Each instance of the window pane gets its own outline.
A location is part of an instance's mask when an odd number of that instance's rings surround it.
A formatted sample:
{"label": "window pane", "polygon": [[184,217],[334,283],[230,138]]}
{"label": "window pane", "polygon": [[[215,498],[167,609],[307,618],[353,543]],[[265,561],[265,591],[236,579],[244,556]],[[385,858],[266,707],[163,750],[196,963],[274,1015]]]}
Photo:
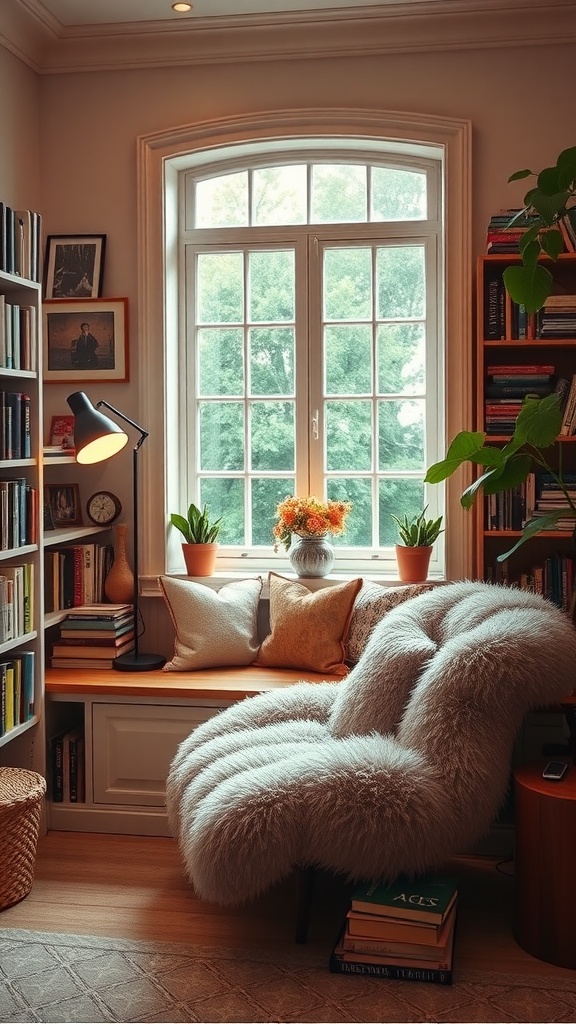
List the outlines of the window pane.
{"label": "window pane", "polygon": [[249,332],[250,358],[250,390],[252,395],[293,395],[295,385],[294,368],[295,356],[293,328],[281,327],[283,328],[266,327],[268,328],[251,328]]}
{"label": "window pane", "polygon": [[401,519],[405,513],[410,518],[420,513],[424,505],[424,485],[422,480],[410,479],[397,479],[390,478],[380,481],[379,489],[380,546],[392,546],[398,543],[399,538],[396,524],[391,517],[391,512]]}
{"label": "window pane", "polygon": [[372,491],[371,480],[366,478],[346,478],[345,480],[339,479],[332,479],[328,481],[327,492],[329,498],[336,500],[347,500],[352,502],[352,510],[348,517],[344,534],[331,538],[331,542],[336,546],[372,547]]}
{"label": "window pane", "polygon": [[197,261],[197,322],[204,324],[213,324],[235,322],[243,322],[243,254],[239,252],[222,252],[220,253],[199,253]]}
{"label": "window pane", "polygon": [[311,218],[312,223],[367,222],[367,170],[365,166],[319,164],[312,167],[312,177]]}
{"label": "window pane", "polygon": [[246,225],[248,221],[248,176],[246,171],[240,172],[196,182],[195,221],[195,227],[202,228],[232,227]]}
{"label": "window pane", "polygon": [[426,218],[427,212],[426,177],[424,173],[399,169],[374,167],[370,170],[372,174],[372,202],[371,221],[421,220]]}
{"label": "window pane", "polygon": [[207,504],[211,514],[214,518],[223,517],[218,538],[218,544],[241,545],[246,543],[244,532],[244,480],[236,478],[200,479],[200,506]]}
{"label": "window pane", "polygon": [[294,280],[294,250],[280,251],[251,252],[249,256],[249,297],[248,304],[249,312],[248,319],[252,322],[282,322],[294,320],[295,301]]}
{"label": "window pane", "polygon": [[425,271],[423,246],[391,246],[379,248],[377,252],[377,285],[378,319],[400,318],[405,319],[423,318],[425,313]]}
{"label": "window pane", "polygon": [[199,394],[203,396],[212,395],[236,395],[243,394],[244,384],[242,340],[242,329],[199,329],[198,334],[199,372]]}
{"label": "window pane", "polygon": [[324,261],[324,319],[329,320],[347,320],[354,321],[371,319],[372,313],[372,282],[371,249],[359,248],[331,248],[326,251]]}
{"label": "window pane", "polygon": [[382,326],[378,328],[378,393],[399,394],[408,394],[423,393],[425,389],[425,329],[422,323],[401,323]]}
{"label": "window pane", "polygon": [[202,470],[219,471],[226,470],[239,471],[244,469],[244,405],[240,402],[207,403],[200,402],[200,466]]}
{"label": "window pane", "polygon": [[256,470],[293,471],[295,464],[294,404],[290,402],[258,402],[251,405],[251,468]]}
{"label": "window pane", "polygon": [[367,401],[350,400],[346,402],[328,401],[325,406],[326,439],[327,453],[327,471],[359,470],[370,470],[372,465],[372,426],[371,403]]}
{"label": "window pane", "polygon": [[424,470],[424,424],[425,402],[421,401],[388,401],[379,403],[379,467],[380,471],[401,470]]}
{"label": "window pane", "polygon": [[372,393],[372,328],[367,325],[348,325],[346,326],[327,326],[324,333],[325,357],[325,390],[327,395]]}
{"label": "window pane", "polygon": [[260,225],[304,224],[307,218],[307,165],[291,165],[283,167],[270,167],[253,171],[253,224]]}
{"label": "window pane", "polygon": [[[295,482],[293,478],[271,478],[261,479],[255,478],[252,483],[252,543],[256,545],[264,545],[272,550],[274,543],[272,531],[275,521],[275,512],[277,504],[286,497],[294,493],[295,487]],[[280,548],[281,552],[284,553],[284,548]]]}

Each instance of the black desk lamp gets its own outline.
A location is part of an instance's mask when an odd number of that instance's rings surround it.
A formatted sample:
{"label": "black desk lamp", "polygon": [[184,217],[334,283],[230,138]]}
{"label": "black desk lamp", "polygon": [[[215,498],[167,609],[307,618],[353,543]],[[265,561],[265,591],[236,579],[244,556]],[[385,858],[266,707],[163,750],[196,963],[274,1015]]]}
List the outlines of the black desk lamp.
{"label": "black desk lamp", "polygon": [[148,435],[147,431],[104,400],[99,401],[95,407],[84,392],[75,392],[66,399],[75,417],[74,430],[74,442],[76,450],[76,461],[81,464],[92,464],[106,460],[122,450],[128,442],[128,435],[113,421],[97,410],[103,406],[141,433],[133,449],[133,530],[134,614],[134,650],[113,660],[113,668],[120,671],[144,671],[159,668],[165,663],[165,658],[160,655],[139,652],[139,586],[138,563],[138,451]]}

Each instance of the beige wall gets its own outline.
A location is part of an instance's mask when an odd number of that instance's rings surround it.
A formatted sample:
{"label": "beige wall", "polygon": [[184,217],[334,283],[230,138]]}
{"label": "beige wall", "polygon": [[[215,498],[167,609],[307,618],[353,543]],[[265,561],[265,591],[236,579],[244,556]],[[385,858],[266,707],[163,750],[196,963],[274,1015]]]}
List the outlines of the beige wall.
{"label": "beige wall", "polygon": [[0,47],[0,123],[1,135],[0,164],[0,200],[13,208],[40,210],[40,84],[38,76],[8,51]]}

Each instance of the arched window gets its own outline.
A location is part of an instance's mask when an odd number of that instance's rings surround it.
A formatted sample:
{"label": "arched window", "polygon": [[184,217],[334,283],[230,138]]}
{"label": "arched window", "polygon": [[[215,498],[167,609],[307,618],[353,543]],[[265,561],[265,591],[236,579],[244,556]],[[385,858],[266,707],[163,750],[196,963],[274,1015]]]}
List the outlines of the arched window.
{"label": "arched window", "polygon": [[[446,391],[445,148],[426,142],[341,138],[336,135],[256,142],[191,150],[172,159],[165,177],[166,300],[164,405],[166,420],[166,512],[183,511],[192,500],[224,519],[219,539],[219,568],[227,573],[285,567],[288,563],[272,553],[276,502],[290,494],[347,499],[354,504],[344,535],[334,539],[340,571],[394,576],[396,528],[390,513],[412,515],[427,505],[429,516],[445,513],[444,489],[424,486],[425,469],[445,452]],[[169,533],[167,571],[184,571],[178,541]],[[445,575],[443,540],[435,545],[432,571]]]}

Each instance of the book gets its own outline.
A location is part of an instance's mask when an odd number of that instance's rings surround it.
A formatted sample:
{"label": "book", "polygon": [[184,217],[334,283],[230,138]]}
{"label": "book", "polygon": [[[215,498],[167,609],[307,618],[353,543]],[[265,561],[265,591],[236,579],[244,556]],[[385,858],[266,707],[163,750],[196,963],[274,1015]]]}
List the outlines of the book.
{"label": "book", "polygon": [[83,647],[76,644],[71,648],[64,644],[54,644],[52,651],[53,657],[60,657],[64,658],[71,657],[75,659],[108,659],[116,657],[131,650],[134,646],[134,636],[132,633],[125,641],[113,646],[108,645],[101,647],[93,645]]}
{"label": "book", "polygon": [[49,437],[49,447],[57,450],[61,455],[64,449],[67,455],[75,453],[74,440],[74,415],[52,416]]}
{"label": "book", "polygon": [[126,623],[116,629],[87,629],[79,628],[69,629],[62,627],[60,633],[60,640],[77,638],[78,639],[84,639],[93,642],[95,637],[108,640],[123,637],[126,633],[133,632],[133,621],[132,617]]}
{"label": "book", "polygon": [[102,671],[113,669],[114,658],[110,659],[88,659],[66,658],[58,657],[51,659],[51,667],[66,669],[72,668],[79,669],[86,669]]}
{"label": "book", "polygon": [[426,941],[415,941],[411,923],[397,925],[396,921],[391,921],[391,932],[398,934],[396,938],[373,938],[354,935],[350,933],[347,918],[342,940],[343,947],[351,952],[382,956],[408,956],[416,959],[433,960],[445,960],[449,949],[455,924],[456,908],[455,904],[442,925],[430,927],[425,935]]}
{"label": "book", "polygon": [[97,603],[95,604],[85,604],[75,607],[74,610],[69,612],[66,618],[66,622],[79,619],[97,621],[114,621],[125,616],[133,611],[133,604],[111,604]]}
{"label": "book", "polygon": [[366,942],[397,942],[424,945],[428,947],[442,946],[446,941],[452,909],[448,914],[444,922],[440,925],[378,915],[363,914],[349,909],[346,918],[346,937]]}
{"label": "book", "polygon": [[455,878],[447,876],[431,875],[416,880],[401,878],[390,884],[362,884],[354,890],[351,902],[351,911],[410,920],[438,925],[442,923],[456,900],[458,892],[458,884]]}

